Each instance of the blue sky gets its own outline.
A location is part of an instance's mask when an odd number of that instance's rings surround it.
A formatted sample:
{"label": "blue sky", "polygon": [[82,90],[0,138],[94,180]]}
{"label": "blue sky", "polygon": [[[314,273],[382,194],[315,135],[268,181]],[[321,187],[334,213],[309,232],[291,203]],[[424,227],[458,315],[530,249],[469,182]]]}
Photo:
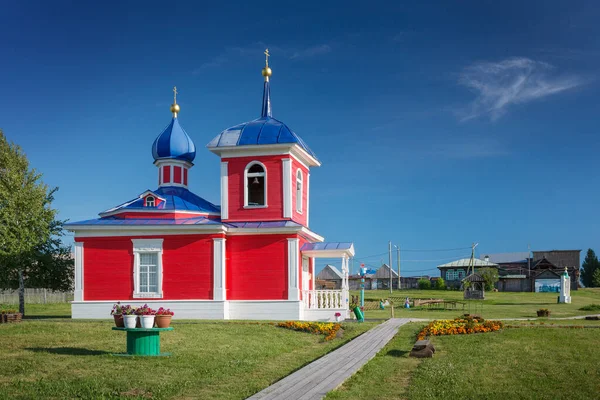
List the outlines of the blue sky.
{"label": "blue sky", "polygon": [[477,241],[479,254],[532,250],[575,249],[599,248],[597,229],[600,224],[597,205],[600,194],[598,167],[600,94],[597,74],[600,66],[600,6],[594,1],[463,2],[457,7],[444,2],[339,2],[206,3],[192,2],[45,2],[25,1],[4,3],[0,19],[0,88],[0,128],[25,150],[33,166],[43,172],[45,183],[60,187],[55,204],[63,218],[73,221],[95,217],[98,213],[156,186],[157,172],[152,164],[151,143],[169,121],[173,85],[179,87],[180,121],[199,149],[190,178],[191,190],[213,202],[219,203],[219,159],[203,147],[224,128],[259,117],[265,46],[271,50],[273,114],[297,132],[317,154],[324,165],[311,173],[311,228],[331,241],[354,241],[358,258],[375,267],[385,256],[388,239],[402,247],[402,275],[436,274],[435,265],[469,254],[468,250],[416,252],[407,250],[464,248]]}

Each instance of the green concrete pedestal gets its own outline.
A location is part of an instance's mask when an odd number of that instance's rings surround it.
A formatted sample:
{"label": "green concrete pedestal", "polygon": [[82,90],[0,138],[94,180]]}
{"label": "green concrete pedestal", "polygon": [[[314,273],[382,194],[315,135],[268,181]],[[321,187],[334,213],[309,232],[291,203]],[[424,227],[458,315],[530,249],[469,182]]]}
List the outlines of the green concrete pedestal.
{"label": "green concrete pedestal", "polygon": [[112,330],[123,331],[127,332],[127,354],[122,355],[137,356],[166,356],[171,354],[169,353],[160,354],[160,331],[170,331],[174,329],[172,327],[166,328],[127,328],[113,327]]}

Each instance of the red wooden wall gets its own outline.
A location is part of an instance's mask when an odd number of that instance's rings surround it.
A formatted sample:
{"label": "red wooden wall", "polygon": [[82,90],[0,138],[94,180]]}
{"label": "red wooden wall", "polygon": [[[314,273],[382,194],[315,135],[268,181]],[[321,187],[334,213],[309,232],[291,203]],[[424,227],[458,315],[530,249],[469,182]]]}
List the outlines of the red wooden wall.
{"label": "red wooden wall", "polygon": [[[228,166],[229,216],[228,221],[258,221],[283,220],[282,161],[282,159],[288,156],[278,156],[257,156],[233,158],[223,158],[223,161],[228,161]],[[267,208],[262,208],[244,209],[244,172],[247,165],[253,161],[259,161],[265,165],[267,181]]]}
{"label": "red wooden wall", "polygon": [[286,300],[288,296],[287,289],[288,285],[287,260],[288,235],[253,235],[251,236],[228,236],[226,244],[227,261],[226,272],[227,300]]}
{"label": "red wooden wall", "polygon": [[[307,190],[308,170],[300,163],[293,158],[292,159],[292,220],[305,226],[307,225]],[[302,171],[303,178],[302,193],[302,213],[298,213],[296,210],[296,179],[298,168]]]}
{"label": "red wooden wall", "polygon": [[[164,237],[163,248],[163,298],[171,300],[186,299],[213,299],[213,237],[222,237],[217,235],[174,235]],[[133,300],[133,244],[131,239],[137,237],[107,237],[105,238],[77,238],[76,242],[84,242],[84,300],[107,300],[128,299]],[[139,237],[145,239],[160,237],[146,237]]]}

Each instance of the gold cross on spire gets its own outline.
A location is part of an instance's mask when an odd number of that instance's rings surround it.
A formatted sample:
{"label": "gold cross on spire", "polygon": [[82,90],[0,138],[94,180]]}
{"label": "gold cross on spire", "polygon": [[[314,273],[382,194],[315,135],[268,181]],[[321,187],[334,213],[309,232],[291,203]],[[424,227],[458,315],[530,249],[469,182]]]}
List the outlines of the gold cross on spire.
{"label": "gold cross on spire", "polygon": [[269,52],[268,48],[267,48],[264,53],[266,56],[266,67],[268,67],[268,59],[270,55]]}
{"label": "gold cross on spire", "polygon": [[176,98],[178,93],[177,90],[176,86],[175,85],[173,89],[174,95],[174,104],[176,104],[177,103]]}
{"label": "gold cross on spire", "polygon": [[180,106],[177,103],[177,102],[176,98],[178,93],[177,90],[176,86],[175,85],[173,89],[174,97],[174,101],[170,108],[171,112],[173,113],[173,117],[176,118],[180,110]]}

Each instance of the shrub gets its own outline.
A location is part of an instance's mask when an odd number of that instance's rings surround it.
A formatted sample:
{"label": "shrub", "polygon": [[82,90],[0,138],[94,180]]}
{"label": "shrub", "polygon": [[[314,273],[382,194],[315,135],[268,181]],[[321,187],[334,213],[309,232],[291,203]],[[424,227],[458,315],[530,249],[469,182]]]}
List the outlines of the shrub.
{"label": "shrub", "polygon": [[586,311],[600,311],[600,304],[590,304],[583,307],[579,308],[579,310]]}
{"label": "shrub", "polygon": [[422,279],[419,279],[418,284],[419,289],[423,290],[430,289],[431,289],[431,284],[430,280],[424,278],[420,278]]}
{"label": "shrub", "polygon": [[444,279],[440,277],[435,282],[435,289],[440,290],[444,290],[446,289],[446,285]]}
{"label": "shrub", "polygon": [[478,270],[477,273],[479,273],[485,281],[485,289],[486,291],[490,291],[494,289],[494,286],[497,281],[498,283],[499,277],[497,268],[486,267]]}

